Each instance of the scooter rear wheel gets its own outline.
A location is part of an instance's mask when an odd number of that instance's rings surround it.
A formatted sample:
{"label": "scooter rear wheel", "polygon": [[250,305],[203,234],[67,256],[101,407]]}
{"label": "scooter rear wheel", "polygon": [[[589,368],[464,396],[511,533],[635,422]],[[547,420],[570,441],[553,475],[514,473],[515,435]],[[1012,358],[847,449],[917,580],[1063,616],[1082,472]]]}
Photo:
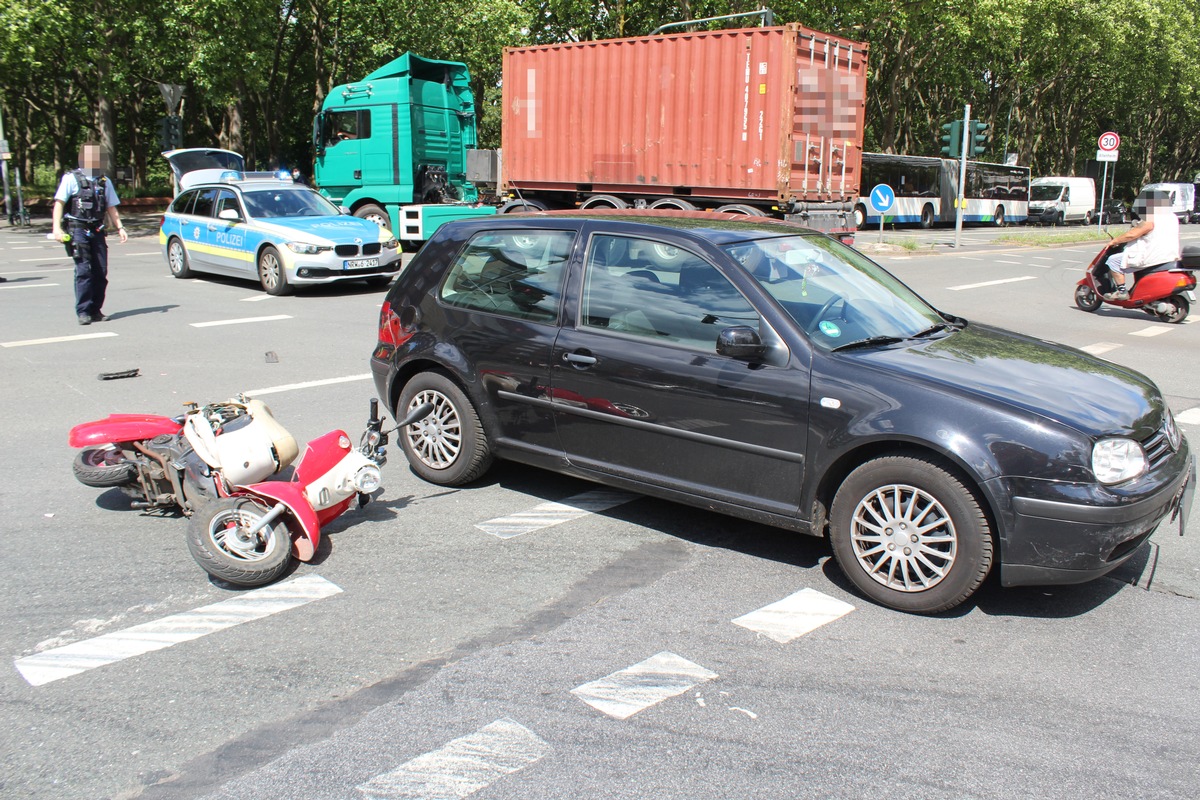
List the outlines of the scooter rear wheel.
{"label": "scooter rear wheel", "polygon": [[106,488],[119,487],[134,482],[137,472],[137,466],[128,460],[120,450],[114,447],[91,448],[80,451],[75,457],[72,467],[74,475],[80,483],[93,488]]}
{"label": "scooter rear wheel", "polygon": [[291,538],[286,525],[278,520],[266,526],[253,535],[247,535],[247,530],[270,511],[261,503],[246,496],[218,500],[205,505],[192,516],[187,529],[187,543],[194,560],[209,575],[231,584],[248,587],[264,585],[280,577],[290,565]]}
{"label": "scooter rear wheel", "polygon": [[1186,296],[1182,295],[1175,295],[1167,299],[1169,303],[1173,304],[1175,310],[1162,314],[1155,314],[1160,320],[1170,323],[1182,323],[1188,315],[1190,310],[1190,304]]}
{"label": "scooter rear wheel", "polygon": [[1103,304],[1103,300],[1100,296],[1091,286],[1085,285],[1078,285],[1075,291],[1075,302],[1080,309],[1086,312],[1095,312]]}

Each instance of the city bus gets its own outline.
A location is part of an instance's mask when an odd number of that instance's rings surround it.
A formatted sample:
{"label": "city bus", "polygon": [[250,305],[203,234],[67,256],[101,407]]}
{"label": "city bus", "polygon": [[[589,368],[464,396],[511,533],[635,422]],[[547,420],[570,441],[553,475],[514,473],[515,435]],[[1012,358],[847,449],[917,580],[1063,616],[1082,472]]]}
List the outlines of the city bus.
{"label": "city bus", "polygon": [[[960,161],[955,159],[863,152],[860,193],[855,205],[855,222],[860,229],[880,224],[880,215],[871,206],[869,194],[877,184],[888,184],[897,195],[894,204],[884,215],[884,222],[896,224],[918,224],[927,229],[937,223],[954,223]],[[968,161],[965,194],[967,201],[963,222],[999,225],[1026,221],[1028,213],[1030,168]]]}

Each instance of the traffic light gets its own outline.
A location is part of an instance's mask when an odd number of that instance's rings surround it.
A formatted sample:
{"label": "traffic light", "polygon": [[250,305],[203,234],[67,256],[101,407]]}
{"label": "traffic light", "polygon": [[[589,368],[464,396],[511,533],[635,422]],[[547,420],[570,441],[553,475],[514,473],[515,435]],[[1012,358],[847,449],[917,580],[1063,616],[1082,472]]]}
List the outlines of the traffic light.
{"label": "traffic light", "polygon": [[978,156],[985,153],[988,136],[989,125],[973,119],[970,123],[971,131],[969,138],[969,154],[972,156]]}
{"label": "traffic light", "polygon": [[961,155],[962,137],[962,120],[957,120],[952,122],[943,124],[942,129],[944,132],[941,137],[942,144],[941,153],[945,156],[956,158]]}
{"label": "traffic light", "polygon": [[171,115],[166,118],[168,123],[169,145],[169,149],[175,149],[182,146],[182,118],[176,115]]}

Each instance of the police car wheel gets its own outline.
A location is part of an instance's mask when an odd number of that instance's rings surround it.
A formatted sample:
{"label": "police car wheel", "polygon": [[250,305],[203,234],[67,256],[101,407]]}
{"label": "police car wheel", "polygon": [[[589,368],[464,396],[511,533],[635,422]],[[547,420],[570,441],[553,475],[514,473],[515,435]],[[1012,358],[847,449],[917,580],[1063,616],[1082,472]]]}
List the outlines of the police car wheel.
{"label": "police car wheel", "polygon": [[167,250],[167,257],[169,269],[174,277],[182,279],[190,278],[193,274],[191,270],[187,254],[181,240],[177,238],[172,238],[169,242]]}
{"label": "police car wheel", "polygon": [[275,248],[268,246],[260,254],[258,260],[258,273],[261,285],[268,294],[279,296],[291,293],[291,288],[288,283],[285,267],[279,253]]}

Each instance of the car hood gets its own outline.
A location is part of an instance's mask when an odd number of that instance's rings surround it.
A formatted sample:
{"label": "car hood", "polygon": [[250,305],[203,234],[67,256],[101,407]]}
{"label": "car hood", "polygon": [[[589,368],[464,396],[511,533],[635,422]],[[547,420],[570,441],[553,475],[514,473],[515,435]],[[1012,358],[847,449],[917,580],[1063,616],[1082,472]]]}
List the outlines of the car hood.
{"label": "car hood", "polygon": [[382,242],[392,238],[390,232],[371,221],[347,215],[324,217],[296,217],[261,219],[255,221],[259,226],[283,236],[293,237],[298,233],[302,234],[302,241],[316,243],[338,243],[351,242],[358,239],[364,242]]}
{"label": "car hood", "polygon": [[1157,387],[1147,376],[1066,346],[983,325],[975,324],[940,338],[917,344],[862,352],[870,361],[893,371],[907,374],[915,381],[939,384],[948,388],[1023,409],[1093,436],[1122,434],[1143,438],[1161,426],[1164,403]]}

